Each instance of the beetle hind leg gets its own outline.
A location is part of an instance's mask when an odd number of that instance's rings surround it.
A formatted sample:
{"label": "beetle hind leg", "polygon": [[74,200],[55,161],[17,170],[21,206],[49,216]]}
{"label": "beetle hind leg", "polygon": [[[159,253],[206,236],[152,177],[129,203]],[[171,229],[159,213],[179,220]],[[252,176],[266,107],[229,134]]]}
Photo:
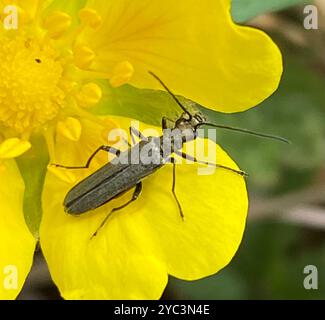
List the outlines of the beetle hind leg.
{"label": "beetle hind leg", "polygon": [[114,212],[116,212],[125,208],[132,203],[138,199],[142,191],[142,182],[139,182],[136,186],[133,194],[131,200],[128,201],[128,202],[121,206],[113,209],[112,210],[105,218],[92,236],[91,239],[91,240],[98,235],[99,231],[103,228],[110,218]]}

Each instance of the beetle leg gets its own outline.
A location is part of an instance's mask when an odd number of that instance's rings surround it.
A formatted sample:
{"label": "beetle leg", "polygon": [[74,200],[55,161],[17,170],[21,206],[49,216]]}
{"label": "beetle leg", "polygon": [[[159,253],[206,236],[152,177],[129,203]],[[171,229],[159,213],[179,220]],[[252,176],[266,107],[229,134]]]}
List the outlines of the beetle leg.
{"label": "beetle leg", "polygon": [[115,148],[108,146],[104,146],[104,145],[100,147],[90,156],[90,157],[87,162],[84,166],[65,166],[58,164],[51,164],[54,166],[60,168],[75,170],[76,169],[87,169],[89,168],[92,161],[95,157],[100,151],[104,151],[112,154],[118,156],[120,155],[121,151]]}
{"label": "beetle leg", "polygon": [[91,239],[92,239],[97,236],[98,232],[104,227],[106,223],[112,215],[115,212],[123,209],[138,199],[142,191],[142,182],[139,182],[136,186],[133,194],[131,200],[130,200],[125,204],[119,207],[112,209],[112,210],[105,218],[101,224],[97,229],[95,233],[92,235]]}
{"label": "beetle leg", "polygon": [[234,169],[229,167],[217,164],[201,161],[183,152],[175,151],[175,155],[176,154],[187,160],[189,160],[196,163],[201,164],[212,166],[230,171],[240,175],[241,176],[246,177],[249,175],[243,171]]}
{"label": "beetle leg", "polygon": [[132,146],[126,138],[122,138],[122,139],[128,146],[129,147],[131,148]]}
{"label": "beetle leg", "polygon": [[140,131],[133,127],[130,127],[129,129],[131,138],[132,140],[133,145],[137,144],[136,143],[135,140],[135,136],[142,140],[142,141],[146,141],[148,140],[147,137],[144,136]]}
{"label": "beetle leg", "polygon": [[176,192],[176,162],[175,158],[171,157],[170,160],[173,165],[173,177],[172,192],[177,204],[181,218],[184,220],[184,216],[182,208],[180,203],[177,197]]}
{"label": "beetle leg", "polygon": [[163,130],[167,130],[168,129],[168,125],[167,123],[168,121],[172,123],[174,123],[176,122],[166,117],[163,117],[162,120],[162,128]]}

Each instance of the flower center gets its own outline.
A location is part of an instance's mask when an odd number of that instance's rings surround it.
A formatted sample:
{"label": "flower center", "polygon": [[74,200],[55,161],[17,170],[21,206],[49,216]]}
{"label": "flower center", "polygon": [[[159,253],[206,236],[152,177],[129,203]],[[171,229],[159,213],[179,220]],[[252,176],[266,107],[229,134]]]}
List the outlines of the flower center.
{"label": "flower center", "polygon": [[57,54],[55,50],[48,45],[43,46],[35,41],[22,37],[6,38],[0,40],[0,59],[1,63],[0,74],[0,125],[10,128],[19,133],[30,132],[47,122],[51,120],[58,114],[61,104],[65,97],[65,93],[60,87],[60,82],[62,78],[63,68],[61,64],[57,59]]}

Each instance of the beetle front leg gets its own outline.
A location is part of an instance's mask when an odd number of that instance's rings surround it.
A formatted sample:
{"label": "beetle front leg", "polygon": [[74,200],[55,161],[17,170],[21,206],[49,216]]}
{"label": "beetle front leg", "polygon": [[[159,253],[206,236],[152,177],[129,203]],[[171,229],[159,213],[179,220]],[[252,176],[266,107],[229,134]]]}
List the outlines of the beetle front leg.
{"label": "beetle front leg", "polygon": [[132,142],[133,146],[134,145],[136,144],[135,140],[135,136],[136,137],[142,140],[142,141],[146,141],[148,140],[147,137],[146,137],[137,129],[133,127],[130,127],[129,129]]}
{"label": "beetle front leg", "polygon": [[175,154],[182,157],[183,159],[191,161],[195,163],[211,166],[218,168],[220,168],[237,174],[244,177],[247,177],[248,175],[246,172],[239,170],[234,169],[229,167],[218,164],[211,163],[203,161],[198,160],[198,159],[183,152],[175,151]]}
{"label": "beetle front leg", "polygon": [[99,147],[90,157],[87,162],[84,166],[66,166],[58,164],[50,164],[53,166],[60,168],[75,170],[80,169],[89,169],[90,165],[92,161],[95,157],[100,151],[104,151],[112,154],[118,156],[120,155],[121,151],[113,147],[102,145],[104,146]]}

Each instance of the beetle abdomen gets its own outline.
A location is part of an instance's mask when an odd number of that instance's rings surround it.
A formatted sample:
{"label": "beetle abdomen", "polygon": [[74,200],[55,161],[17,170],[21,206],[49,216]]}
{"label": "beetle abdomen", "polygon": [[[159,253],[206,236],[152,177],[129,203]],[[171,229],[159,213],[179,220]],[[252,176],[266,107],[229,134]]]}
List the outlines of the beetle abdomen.
{"label": "beetle abdomen", "polygon": [[[163,159],[160,164],[159,162],[145,164],[142,160],[137,163],[130,163],[130,161],[121,161],[126,159],[129,160],[132,152],[140,152],[133,147],[127,151],[122,153],[118,158],[119,161],[115,161],[104,166],[71,189],[64,200],[65,211],[72,215],[79,215],[95,209],[105,204],[116,197],[131,189],[144,178],[159,169],[163,164]],[[140,143],[140,151],[142,146],[146,146],[146,143]],[[155,152],[160,158],[159,148]]]}

